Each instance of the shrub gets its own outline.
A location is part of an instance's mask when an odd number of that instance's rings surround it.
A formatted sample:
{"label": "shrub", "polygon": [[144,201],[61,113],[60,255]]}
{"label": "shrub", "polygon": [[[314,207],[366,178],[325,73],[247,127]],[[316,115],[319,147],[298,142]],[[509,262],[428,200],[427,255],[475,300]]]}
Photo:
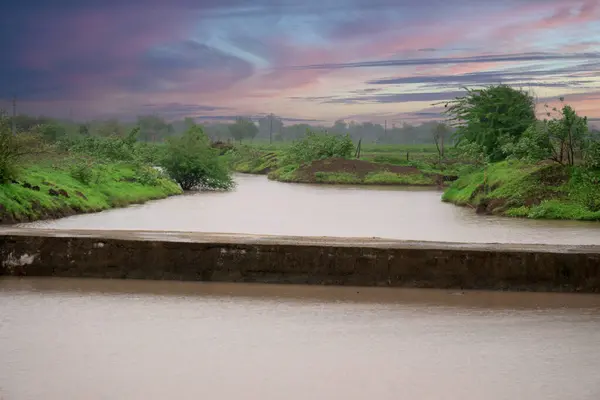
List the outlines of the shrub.
{"label": "shrub", "polygon": [[600,168],[600,141],[598,140],[592,139],[588,145],[584,158],[585,166],[590,169],[599,170]]}
{"label": "shrub", "polygon": [[9,119],[4,114],[0,114],[0,183],[5,183],[16,178],[20,167],[27,157],[38,154],[46,151],[46,147],[38,135],[31,134],[26,132],[19,133],[18,135],[12,135]]}
{"label": "shrub", "polygon": [[83,161],[77,161],[70,166],[69,171],[70,175],[75,179],[83,184],[88,185],[92,183],[94,179],[94,171],[92,163]]}
{"label": "shrub", "polygon": [[163,173],[155,168],[147,165],[139,165],[136,169],[136,173],[135,177],[138,182],[144,185],[153,186],[157,186],[162,178],[164,177]]}
{"label": "shrub", "polygon": [[168,139],[161,165],[165,169],[169,176],[177,182],[183,190],[189,190],[197,188],[214,189],[228,189],[233,186],[233,182],[226,167],[218,157],[218,151],[212,148],[209,140],[200,126],[191,126],[182,136]]}
{"label": "shrub", "polygon": [[299,164],[308,163],[317,160],[336,157],[343,158],[350,158],[354,149],[354,145],[349,135],[339,135],[319,134],[308,131],[304,138],[294,142],[289,148],[285,150],[281,159],[281,165],[294,164]]}

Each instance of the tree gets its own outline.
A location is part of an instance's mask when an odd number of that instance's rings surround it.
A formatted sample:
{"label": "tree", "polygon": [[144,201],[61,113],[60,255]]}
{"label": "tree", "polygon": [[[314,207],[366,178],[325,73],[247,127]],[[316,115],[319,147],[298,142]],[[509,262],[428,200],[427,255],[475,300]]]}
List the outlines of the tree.
{"label": "tree", "polygon": [[110,120],[103,121],[97,126],[96,131],[97,135],[104,137],[115,136],[122,137],[125,133],[125,127],[116,119],[108,119]]}
{"label": "tree", "polygon": [[280,117],[270,114],[264,117],[263,117],[258,120],[259,134],[260,137],[269,138],[275,137],[278,133],[282,132],[284,126],[282,121]]}
{"label": "tree", "polygon": [[88,137],[90,134],[90,129],[89,124],[85,123],[84,124],[80,124],[78,128],[78,132],[80,136]]}
{"label": "tree", "polygon": [[[542,121],[537,121],[528,128],[517,141],[510,141],[505,135],[501,139],[503,152],[513,157],[531,162],[546,160],[551,160],[563,165],[574,165],[576,158],[584,159],[587,164],[593,163],[591,154],[595,153],[595,145],[596,141],[588,129],[586,117],[580,117],[570,105],[563,105],[560,110],[555,107],[551,109],[546,103],[545,108],[547,118]],[[565,100],[561,98],[561,103]]]}
{"label": "tree", "polygon": [[161,141],[172,135],[174,132],[173,126],[160,117],[155,115],[146,115],[144,116],[138,116],[137,120],[137,124],[140,128],[140,140],[145,141],[153,141],[151,142]]}
{"label": "tree", "polygon": [[190,117],[186,117],[184,120],[184,123],[185,129],[188,129],[196,125],[196,123],[194,119]]}
{"label": "tree", "polygon": [[179,183],[183,190],[202,189],[229,189],[234,185],[228,170],[218,157],[218,151],[211,147],[209,138],[204,133],[200,126],[196,125],[187,129],[182,136],[168,138],[164,156],[160,163],[172,179]]}
{"label": "tree", "polygon": [[65,137],[67,133],[65,127],[55,122],[51,122],[38,126],[36,130],[39,132],[44,139],[50,142],[55,142]]}
{"label": "tree", "polygon": [[230,133],[233,138],[241,143],[243,139],[247,138],[252,139],[256,136],[258,132],[258,128],[252,120],[246,118],[238,117],[235,123],[230,125],[229,128]]}
{"label": "tree", "polygon": [[[556,117],[550,120],[545,120],[544,128],[549,139],[549,144],[551,145],[552,159],[560,164],[574,165],[576,153],[583,155],[587,142],[588,131],[587,118],[578,116],[574,109],[568,105],[564,105],[560,111],[555,108],[551,109],[555,112],[559,112],[560,117]],[[551,113],[547,111],[546,115],[551,117]],[[561,98],[561,104],[565,99]],[[548,109],[547,104],[544,108]]]}
{"label": "tree", "polygon": [[434,140],[440,159],[444,157],[444,143],[448,134],[450,133],[450,128],[444,123],[437,123],[434,128],[433,132]]}
{"label": "tree", "polygon": [[343,120],[336,120],[334,124],[331,129],[331,131],[335,133],[342,134],[346,133],[346,132],[348,128],[348,124]]}
{"label": "tree", "polygon": [[492,161],[498,161],[504,159],[507,155],[502,150],[501,136],[505,144],[508,141],[516,142],[527,128],[533,124],[536,120],[534,99],[531,95],[521,90],[514,89],[506,85],[498,85],[476,90],[467,89],[467,94],[447,103],[445,112],[450,118],[451,122],[457,129],[455,133],[457,144],[468,142],[476,143],[482,146],[487,157]]}

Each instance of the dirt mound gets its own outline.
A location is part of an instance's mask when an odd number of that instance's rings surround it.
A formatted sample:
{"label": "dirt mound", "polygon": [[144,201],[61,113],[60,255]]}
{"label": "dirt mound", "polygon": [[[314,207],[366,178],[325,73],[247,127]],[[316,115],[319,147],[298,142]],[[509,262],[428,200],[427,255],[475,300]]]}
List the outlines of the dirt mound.
{"label": "dirt mound", "polygon": [[354,174],[362,179],[370,173],[387,171],[399,174],[418,174],[422,172],[415,167],[405,166],[399,166],[390,164],[374,163],[362,160],[337,158],[331,158],[329,159],[319,160],[298,169],[298,173],[304,176],[308,176],[313,177],[315,173],[319,172],[332,173],[338,173],[342,172]]}

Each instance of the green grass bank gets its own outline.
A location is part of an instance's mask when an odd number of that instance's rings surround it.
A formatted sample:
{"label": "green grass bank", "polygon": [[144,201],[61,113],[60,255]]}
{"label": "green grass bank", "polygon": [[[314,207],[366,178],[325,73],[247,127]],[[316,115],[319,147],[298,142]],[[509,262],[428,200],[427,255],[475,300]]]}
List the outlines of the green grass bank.
{"label": "green grass bank", "polygon": [[182,193],[180,186],[150,167],[142,167],[124,163],[96,163],[92,164],[66,162],[40,162],[28,165],[22,168],[17,179],[5,184],[0,184],[0,224],[8,224],[58,218],[75,214],[95,212],[168,197]]}
{"label": "green grass bank", "polygon": [[587,170],[578,166],[569,167],[549,162],[530,164],[519,162],[504,161],[499,163],[491,164],[474,172],[462,176],[449,187],[442,196],[443,201],[474,208],[479,214],[491,214],[538,219],[552,219],[600,221],[600,173]]}

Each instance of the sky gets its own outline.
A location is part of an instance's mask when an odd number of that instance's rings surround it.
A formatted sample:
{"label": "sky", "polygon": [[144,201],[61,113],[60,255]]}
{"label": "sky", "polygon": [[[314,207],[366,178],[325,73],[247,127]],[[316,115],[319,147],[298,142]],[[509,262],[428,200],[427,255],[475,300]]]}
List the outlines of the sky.
{"label": "sky", "polygon": [[540,103],[554,104],[560,96],[593,121],[600,121],[600,0],[253,0],[22,0],[7,2],[0,16],[0,107],[10,110],[12,97],[16,95],[18,112],[79,119],[118,117],[127,118],[154,113],[170,120],[188,117],[213,121],[275,113],[289,123],[331,123],[337,119],[412,124],[440,118],[440,102],[462,95],[464,89],[505,82],[532,92]]}

